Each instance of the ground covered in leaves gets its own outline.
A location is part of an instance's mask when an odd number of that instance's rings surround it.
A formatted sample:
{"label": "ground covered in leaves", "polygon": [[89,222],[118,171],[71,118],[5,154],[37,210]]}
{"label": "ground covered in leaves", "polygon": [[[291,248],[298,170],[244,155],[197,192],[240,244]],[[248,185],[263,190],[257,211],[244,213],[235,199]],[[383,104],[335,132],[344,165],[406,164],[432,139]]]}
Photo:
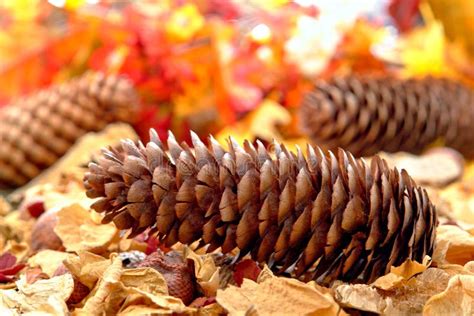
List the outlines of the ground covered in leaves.
{"label": "ground covered in leaves", "polygon": [[[75,315],[108,314],[134,315],[155,313],[160,314],[185,314],[280,315],[297,314],[332,315],[358,314],[366,312],[390,315],[471,315],[474,311],[474,165],[465,163],[456,153],[448,149],[433,150],[420,157],[402,154],[384,156],[390,164],[407,169],[418,181],[428,187],[440,215],[440,225],[437,230],[437,246],[432,258],[427,257],[421,262],[407,261],[371,284],[347,284],[337,281],[329,288],[319,286],[313,281],[305,283],[295,279],[275,276],[266,266],[259,266],[248,258],[235,263],[231,255],[224,256],[217,251],[211,254],[195,250],[194,246],[177,245],[170,249],[163,246],[152,236],[145,234],[129,239],[112,224],[101,225],[101,215],[88,209],[93,200],[86,199],[82,185],[83,165],[100,147],[117,142],[122,137],[137,138],[130,126],[117,124],[100,133],[86,135],[60,162],[29,186],[10,193],[0,200],[0,245],[2,249],[0,259],[0,313],[7,315],[37,313],[63,315],[71,312]],[[166,265],[158,263],[165,257]],[[153,253],[157,256],[144,257]]]}

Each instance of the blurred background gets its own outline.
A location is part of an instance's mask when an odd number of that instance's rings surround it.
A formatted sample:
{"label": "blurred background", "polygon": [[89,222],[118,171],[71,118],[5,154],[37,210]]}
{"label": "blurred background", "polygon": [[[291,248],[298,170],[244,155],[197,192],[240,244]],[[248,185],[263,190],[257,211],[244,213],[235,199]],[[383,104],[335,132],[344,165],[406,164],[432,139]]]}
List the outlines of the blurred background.
{"label": "blurred background", "polygon": [[11,100],[55,83],[64,82],[91,69],[111,74],[121,74],[131,79],[140,94],[140,108],[133,125],[137,133],[146,140],[149,127],[155,127],[163,137],[170,128],[180,140],[188,140],[190,128],[202,136],[212,132],[220,140],[232,134],[237,140],[258,138],[267,141],[276,138],[291,145],[305,142],[298,127],[297,114],[302,94],[309,89],[313,80],[346,73],[392,73],[402,77],[433,75],[453,78],[471,86],[474,81],[474,36],[474,2],[469,0],[366,0],[356,1],[334,0],[259,0],[248,1],[202,0],[110,1],[88,0],[2,0],[0,4],[0,106],[8,106]]}

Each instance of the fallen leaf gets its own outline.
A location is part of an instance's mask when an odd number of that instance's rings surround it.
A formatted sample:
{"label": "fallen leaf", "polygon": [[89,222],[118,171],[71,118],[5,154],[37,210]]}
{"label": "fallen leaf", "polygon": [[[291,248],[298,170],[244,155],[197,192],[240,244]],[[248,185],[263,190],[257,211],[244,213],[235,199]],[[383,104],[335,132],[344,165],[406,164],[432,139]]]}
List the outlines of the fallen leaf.
{"label": "fallen leaf", "polygon": [[11,212],[11,206],[0,194],[0,215],[4,216],[5,215]]}
{"label": "fallen leaf", "polygon": [[132,269],[125,269],[120,278],[120,280],[124,286],[136,288],[151,294],[156,295],[168,295],[168,290],[166,281],[164,277],[156,270],[152,268],[136,268]]}
{"label": "fallen leaf", "polygon": [[99,280],[110,265],[111,264],[110,260],[86,251],[80,251],[77,256],[72,256],[66,258],[63,263],[68,270],[82,283],[88,287],[93,288],[97,282]]}
{"label": "fallen leaf", "polygon": [[447,243],[446,262],[453,263],[463,265],[468,262],[474,260],[474,236],[457,226],[453,225],[440,225],[437,229],[437,241]]}
{"label": "fallen leaf", "polygon": [[219,272],[220,268],[216,266],[215,262],[210,254],[199,255],[192,251],[188,246],[183,249],[184,252],[183,257],[192,260],[194,263],[194,268],[196,280],[202,289],[204,294],[208,297],[215,296],[220,283]]}
{"label": "fallen leaf", "polygon": [[88,251],[97,253],[104,252],[119,232],[113,223],[102,225],[95,222],[93,220],[90,212],[77,203],[63,208],[57,212],[58,222],[54,230],[59,237],[63,242],[63,244],[67,251],[71,251],[75,252],[82,251]]}
{"label": "fallen leaf", "polygon": [[39,280],[44,279],[49,279],[49,276],[43,272],[41,268],[39,267],[36,267],[32,268],[27,268],[25,272],[26,280],[28,284],[30,284],[34,283]]}
{"label": "fallen leaf", "polygon": [[416,182],[420,184],[442,187],[460,179],[463,174],[464,164],[464,160],[461,154],[454,150],[449,148],[444,147],[442,148],[434,148],[422,155],[414,155],[407,153],[402,153],[390,154],[384,153],[382,156],[392,168],[395,167],[400,170],[405,169]]}
{"label": "fallen leaf", "polygon": [[441,293],[434,295],[427,301],[422,314],[428,316],[443,315],[474,315],[474,275],[458,275],[451,278],[446,289]]}
{"label": "fallen leaf", "polygon": [[423,259],[423,263],[419,263],[415,261],[408,259],[404,263],[397,267],[392,266],[389,273],[376,279],[371,285],[372,285],[383,290],[388,290],[399,284],[401,282],[409,279],[413,276],[422,272],[426,270],[432,260],[427,256]]}
{"label": "fallen leaf", "polygon": [[382,314],[387,307],[388,301],[391,299],[386,299],[374,288],[367,285],[362,284],[358,284],[352,285],[344,284],[337,287],[335,291],[335,297],[337,301],[343,306],[357,309],[363,311],[380,314]]}
{"label": "fallen leaf", "polygon": [[237,142],[241,143],[245,140],[253,141],[255,138],[259,138],[268,141],[283,139],[277,129],[278,124],[283,126],[291,122],[291,116],[287,109],[272,100],[265,99],[258,107],[237,123],[221,130],[216,136],[216,138],[220,143],[225,144],[229,136],[234,137]]}
{"label": "fallen leaf", "polygon": [[256,315],[306,315],[310,314],[319,315],[333,315],[337,314],[341,315],[345,314],[334,300],[330,294],[324,294],[313,287],[297,280],[280,277],[266,278],[262,283],[257,283],[248,279],[244,279],[241,287],[231,286],[223,290],[218,290],[216,300],[223,307],[232,315],[244,315],[247,313],[256,313]]}
{"label": "fallen leaf", "polygon": [[24,313],[27,312],[41,312],[48,313],[51,315],[63,315],[68,313],[68,309],[65,302],[73,292],[74,282],[71,275],[67,274],[49,279],[39,280],[32,284],[28,284],[25,276],[21,276],[20,280],[16,282],[19,291],[11,290],[0,290],[0,296],[3,304],[14,310]]}
{"label": "fallen leaf", "polygon": [[12,280],[18,272],[24,268],[26,264],[18,264],[17,262],[17,258],[9,252],[6,252],[0,256],[0,282],[8,282]]}
{"label": "fallen leaf", "polygon": [[235,282],[240,286],[245,278],[255,281],[256,281],[261,271],[256,262],[250,259],[246,259],[241,261],[235,266],[235,268],[233,276]]}
{"label": "fallen leaf", "polygon": [[63,261],[68,259],[74,257],[74,255],[69,253],[52,250],[42,250],[33,256],[29,258],[27,262],[30,267],[40,267],[42,271],[51,277],[59,266],[63,264]]}
{"label": "fallen leaf", "polygon": [[78,315],[99,314],[118,314],[119,312],[130,313],[137,310],[163,314],[182,313],[188,311],[194,311],[194,309],[188,308],[178,299],[168,295],[166,283],[162,275],[154,269],[150,268],[123,269],[121,260],[118,256],[112,255],[111,258],[105,261],[108,265],[97,279],[97,282],[89,297],[82,308],[76,310]]}
{"label": "fallen leaf", "polygon": [[445,289],[451,276],[442,269],[434,268],[428,268],[427,270],[407,280],[401,280],[392,285],[389,290],[383,290],[370,285],[360,284],[351,285],[347,284],[340,285],[335,288],[335,299],[343,306],[357,310],[375,313],[383,315],[414,315],[421,314],[424,305],[429,298]]}

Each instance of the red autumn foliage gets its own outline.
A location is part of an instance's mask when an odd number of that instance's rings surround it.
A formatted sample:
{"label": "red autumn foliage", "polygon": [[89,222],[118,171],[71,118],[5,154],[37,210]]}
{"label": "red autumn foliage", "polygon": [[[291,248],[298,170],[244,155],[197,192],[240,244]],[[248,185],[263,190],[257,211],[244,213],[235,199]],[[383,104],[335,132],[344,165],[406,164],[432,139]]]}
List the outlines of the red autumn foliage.
{"label": "red autumn foliage", "polygon": [[246,278],[251,280],[256,281],[261,271],[256,262],[250,259],[246,259],[239,262],[235,267],[233,276],[234,280],[239,286],[243,283],[243,279]]}
{"label": "red autumn foliage", "polygon": [[12,281],[15,277],[17,273],[25,267],[25,264],[21,263],[17,263],[17,259],[15,256],[8,252],[6,252],[0,256],[0,283],[4,283]]}

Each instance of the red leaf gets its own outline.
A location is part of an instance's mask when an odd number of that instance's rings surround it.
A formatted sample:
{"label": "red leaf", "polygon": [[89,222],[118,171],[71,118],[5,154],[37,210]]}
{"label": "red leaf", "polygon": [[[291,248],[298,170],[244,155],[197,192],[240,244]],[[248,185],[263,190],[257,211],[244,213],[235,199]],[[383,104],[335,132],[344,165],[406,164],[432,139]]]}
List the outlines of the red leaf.
{"label": "red leaf", "polygon": [[391,1],[388,7],[388,11],[395,23],[397,27],[401,32],[405,32],[410,30],[414,24],[418,11],[420,0],[391,0]]}
{"label": "red leaf", "polygon": [[238,263],[235,268],[233,276],[234,280],[239,286],[243,283],[243,279],[246,278],[251,280],[256,281],[261,271],[256,262],[250,259],[246,259]]}
{"label": "red leaf", "polygon": [[5,275],[15,275],[21,270],[25,267],[25,264],[19,264],[7,269],[1,270],[0,273],[4,274]]}
{"label": "red leaf", "polygon": [[15,265],[17,261],[17,258],[13,255],[8,252],[6,252],[0,256],[0,272],[3,272],[3,270],[8,269]]}
{"label": "red leaf", "polygon": [[16,264],[17,262],[17,258],[13,255],[8,252],[7,252],[0,256],[0,282],[7,282],[11,281],[16,274],[25,267],[25,264]]}
{"label": "red leaf", "polygon": [[37,199],[39,200],[34,200],[29,202],[26,206],[26,208],[31,216],[35,218],[37,218],[42,214],[43,214],[45,210],[44,206],[44,202],[45,201]]}

